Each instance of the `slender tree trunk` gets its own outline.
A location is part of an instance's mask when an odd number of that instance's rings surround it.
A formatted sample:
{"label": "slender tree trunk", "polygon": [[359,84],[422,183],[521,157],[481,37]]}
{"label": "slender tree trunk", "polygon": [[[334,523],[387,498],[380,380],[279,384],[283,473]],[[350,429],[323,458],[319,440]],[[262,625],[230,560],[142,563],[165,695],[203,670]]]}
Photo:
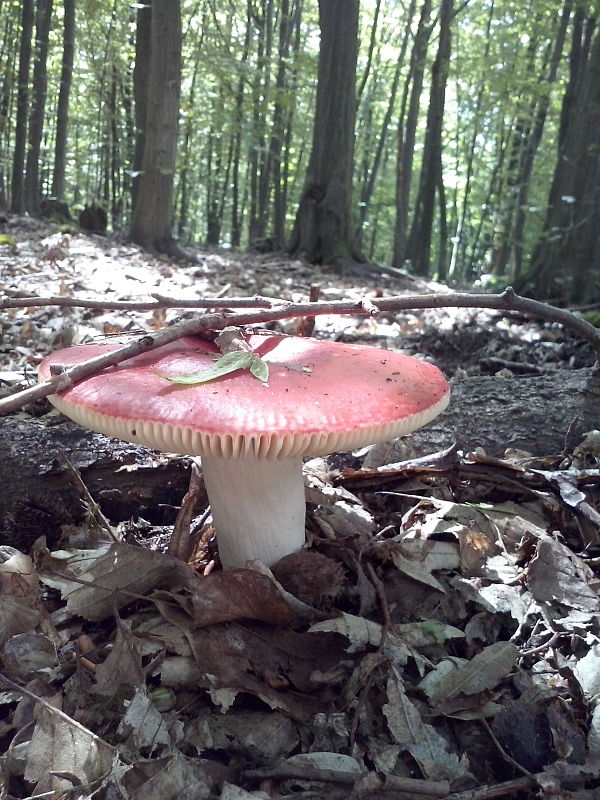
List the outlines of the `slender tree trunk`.
{"label": "slender tree trunk", "polygon": [[11,188],[11,212],[21,215],[25,210],[24,185],[25,159],[27,140],[27,126],[29,91],[29,75],[32,47],[32,38],[34,18],[34,5],[33,0],[22,0],[21,13],[21,31],[17,85],[16,119]]}
{"label": "slender tree trunk", "polygon": [[[462,201],[457,221],[456,230],[447,276],[449,280],[458,280],[465,270],[465,264],[466,242],[464,234],[469,204],[474,167],[475,151],[480,130],[481,111],[485,88],[485,84],[481,81],[472,113],[474,119],[472,132],[467,151],[465,184],[462,195]],[[485,42],[483,54],[483,67],[487,68],[490,46],[492,41],[491,28],[495,13],[495,4],[493,1],[489,7],[489,11],[487,19]],[[460,52],[460,46],[457,42],[458,51]]]}
{"label": "slender tree trunk", "polygon": [[[187,115],[185,124],[182,154],[182,165],[179,182],[179,208],[178,231],[179,238],[185,241],[190,241],[189,230],[189,185],[190,163],[191,146],[194,124],[194,117],[191,113]],[[194,108],[195,102],[196,84],[200,59],[196,58],[194,65],[189,91],[188,104],[190,110]]]}
{"label": "slender tree trunk", "polygon": [[136,205],[133,212],[130,234],[132,240],[148,249],[171,253],[177,249],[172,236],[171,219],[174,175],[175,170],[181,79],[181,20],[179,0],[153,0],[152,13],[150,71],[148,82],[148,108],[144,152]]}
{"label": "slender tree trunk", "polygon": [[148,4],[138,4],[137,9],[136,28],[135,61],[133,73],[134,101],[135,129],[135,140],[132,169],[132,210],[136,207],[138,191],[142,169],[146,132],[149,90],[151,50],[152,0],[148,0]]}
{"label": "slender tree trunk", "polygon": [[437,55],[432,67],[432,78],[427,119],[427,124],[419,188],[408,248],[408,257],[414,270],[418,275],[427,276],[429,272],[430,253],[435,205],[436,188],[439,184],[441,172],[441,140],[449,59],[451,51],[451,24],[453,17],[453,0],[441,0],[439,24],[440,29]]}
{"label": "slender tree trunk", "polygon": [[316,109],[311,153],[304,187],[289,248],[291,252],[301,254],[310,261],[337,265],[342,271],[350,262],[364,261],[356,246],[352,218],[352,180],[354,127],[356,103],[355,92],[359,0],[319,0],[319,12],[321,39],[319,58]]}
{"label": "slender tree trunk", "polygon": [[275,249],[281,249],[284,245],[284,233],[281,203],[281,164],[285,131],[285,107],[287,96],[287,66],[289,59],[293,22],[289,0],[282,0],[279,11],[280,15],[277,69],[275,81],[275,99],[272,117],[271,135],[269,145],[266,171],[273,189],[273,245]]}
{"label": "slender tree trunk", "polygon": [[417,126],[419,117],[420,101],[424,78],[426,53],[431,30],[429,24],[432,4],[431,0],[424,0],[421,8],[419,21],[413,44],[409,77],[411,85],[408,112],[405,117],[406,98],[409,88],[408,80],[405,89],[405,99],[398,126],[398,145],[396,175],[396,216],[394,230],[394,246],[392,264],[401,269],[406,259],[408,232],[409,206]]}
{"label": "slender tree trunk", "polygon": [[392,81],[389,100],[375,148],[373,159],[361,187],[359,209],[359,237],[368,214],[377,178],[385,150],[385,145],[394,107],[401,74],[401,69],[404,63],[411,34],[411,25],[415,12],[416,0],[412,0],[406,17],[407,23]]}
{"label": "slender tree trunk", "polygon": [[76,27],[75,22],[75,0],[63,0],[64,15],[63,26],[63,51],[58,102],[56,118],[56,133],[52,191],[52,195],[60,200],[64,199],[65,185],[65,172],[70,92],[72,79]]}
{"label": "slender tree trunk", "polygon": [[[245,82],[243,70],[241,71],[238,80],[235,95],[233,122],[234,130],[233,137],[232,170],[231,223],[231,244],[235,249],[240,247],[242,236],[242,216],[240,199],[241,191],[240,165],[242,150],[242,129],[244,113],[244,90]],[[241,63],[245,66],[248,62],[251,34],[250,18],[248,14],[246,21],[246,27],[241,58]]]}
{"label": "slender tree trunk", "polygon": [[367,62],[356,91],[356,96],[357,108],[362,98],[371,70],[375,48],[378,36],[379,30],[378,26],[381,7],[381,0],[376,0],[373,16],[373,22],[371,27],[368,51],[367,56]]}
{"label": "slender tree trunk", "polygon": [[516,214],[513,241],[513,256],[510,280],[512,284],[520,278],[522,270],[523,248],[523,242],[526,218],[525,210],[528,204],[530,183],[535,159],[542,137],[550,101],[550,87],[556,80],[558,70],[562,57],[567,30],[572,11],[573,4],[571,0],[567,0],[564,5],[548,69],[546,80],[547,90],[540,98],[530,134],[525,144],[521,160],[518,190],[516,201]]}
{"label": "slender tree trunk", "polygon": [[29,118],[28,135],[28,149],[26,159],[26,167],[24,188],[25,200],[25,208],[30,214],[35,215],[39,213],[41,195],[40,176],[40,159],[47,89],[47,61],[52,10],[52,0],[38,0],[36,12],[36,44],[33,74],[33,101]]}
{"label": "slender tree trunk", "polygon": [[[292,145],[293,126],[295,117],[295,106],[294,102],[288,102],[282,125],[282,140],[279,153],[280,157],[275,165],[273,179],[274,185],[273,208],[273,237],[275,245],[279,250],[285,247],[286,223],[290,169],[290,162],[289,157]],[[301,25],[303,0],[296,0],[292,28],[290,32],[291,44],[291,52],[289,56],[292,66],[288,76],[286,87],[289,97],[294,97],[298,82],[298,57],[301,46]]]}

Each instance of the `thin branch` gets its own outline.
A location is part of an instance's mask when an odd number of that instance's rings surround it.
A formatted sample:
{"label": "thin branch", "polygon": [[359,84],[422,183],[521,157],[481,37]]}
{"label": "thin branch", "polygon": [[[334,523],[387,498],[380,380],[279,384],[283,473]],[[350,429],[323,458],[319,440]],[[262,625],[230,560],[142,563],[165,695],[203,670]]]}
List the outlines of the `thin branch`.
{"label": "thin branch", "polygon": [[275,300],[270,308],[241,312],[222,311],[209,313],[173,325],[156,333],[149,333],[121,347],[72,367],[35,386],[0,400],[0,415],[14,411],[33,401],[66,389],[75,383],[129,358],[154,349],[184,336],[204,334],[230,326],[260,325],[277,320],[301,316],[309,317],[324,314],[348,314],[373,316],[380,312],[450,307],[459,308],[483,308],[509,312],[515,311],[525,315],[560,324],[591,344],[600,354],[600,330],[568,311],[517,295],[510,287],[499,295],[449,294],[410,295],[381,299],[367,299],[363,301],[337,301],[318,303],[293,303]]}
{"label": "thin branch", "polygon": [[277,301],[257,295],[257,296],[226,299],[218,297],[187,299],[175,298],[152,292],[150,296],[154,298],[153,302],[133,301],[113,301],[54,296],[45,297],[23,296],[16,295],[0,300],[0,310],[13,308],[48,307],[55,306],[71,308],[85,308],[101,310],[119,310],[142,311],[170,308],[271,308],[275,303],[280,306],[286,303],[281,300]]}
{"label": "thin branch", "polygon": [[[245,770],[244,775],[249,778],[256,779],[264,779],[273,778],[278,780],[295,779],[301,779],[326,783],[335,783],[348,786],[353,786],[364,776],[360,774],[316,767],[306,764],[296,765],[285,762],[281,762],[272,766],[261,768]],[[438,781],[400,777],[383,773],[379,773],[383,783],[383,791],[392,790],[396,792],[402,792],[415,797],[420,796],[431,798],[444,798],[448,796],[449,790],[449,782],[444,780]]]}

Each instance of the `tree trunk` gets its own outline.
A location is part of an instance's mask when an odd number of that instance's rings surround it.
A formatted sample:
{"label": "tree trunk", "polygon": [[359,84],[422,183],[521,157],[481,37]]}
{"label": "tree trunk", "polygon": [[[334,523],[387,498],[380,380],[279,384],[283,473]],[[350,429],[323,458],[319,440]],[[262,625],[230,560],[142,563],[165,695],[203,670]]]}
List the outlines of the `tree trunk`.
{"label": "tree trunk", "polygon": [[572,11],[573,4],[571,0],[567,0],[564,5],[556,35],[545,82],[547,88],[539,100],[529,137],[525,143],[521,158],[516,206],[512,267],[510,278],[512,284],[521,277],[523,252],[523,240],[525,228],[526,216],[525,210],[529,201],[530,181],[536,156],[542,137],[550,101],[550,90],[552,85],[556,80],[558,70],[562,57],[567,30]]}
{"label": "tree trunk", "polygon": [[[273,209],[273,237],[275,248],[284,249],[290,170],[290,155],[295,114],[295,102],[288,102],[282,129],[282,141],[280,147],[280,157],[274,166],[273,182],[274,186]],[[298,55],[301,49],[302,17],[303,0],[296,0],[295,7],[293,14],[294,19],[292,28],[290,32],[291,44],[291,53],[289,57],[292,63],[286,86],[289,97],[293,98],[298,84],[299,75],[298,62]]]}
{"label": "tree trunk", "polygon": [[293,31],[293,18],[290,8],[289,0],[282,0],[279,11],[280,15],[277,69],[275,83],[275,99],[272,117],[271,135],[269,145],[266,171],[273,189],[273,247],[278,250],[284,247],[284,226],[285,210],[281,202],[282,197],[281,186],[282,175],[281,168],[285,130],[285,107],[289,100],[287,82],[287,65],[289,61],[291,40]]}
{"label": "tree trunk", "polygon": [[411,0],[411,5],[407,14],[407,23],[391,85],[389,100],[381,127],[372,161],[368,166],[367,173],[361,187],[359,209],[359,224],[357,236],[362,237],[362,230],[368,214],[377,178],[384,154],[388,132],[396,99],[400,79],[401,69],[405,59],[410,37],[410,25],[415,12],[416,0]]}
{"label": "tree trunk", "polygon": [[21,31],[17,85],[16,118],[11,187],[11,212],[21,215],[25,210],[24,187],[24,178],[25,158],[27,139],[27,125],[29,90],[29,75],[32,47],[32,37],[34,17],[34,5],[33,0],[23,0],[21,14]]}
{"label": "tree trunk", "polygon": [[394,267],[402,268],[406,259],[406,251],[408,236],[408,222],[410,191],[412,179],[414,154],[421,96],[423,85],[427,47],[431,30],[429,23],[432,4],[431,0],[424,0],[413,45],[409,78],[411,82],[410,97],[406,118],[405,109],[409,88],[408,81],[405,90],[405,97],[398,125],[398,144],[395,193],[396,215],[394,230],[394,246],[392,263]]}
{"label": "tree trunk", "polygon": [[[531,286],[537,297],[558,297],[569,303],[587,303],[600,298],[600,162],[598,155],[600,148],[600,33],[590,17],[585,22],[574,25],[570,60],[571,78],[563,102],[563,113],[558,155],[544,228],[532,260],[532,273],[524,283]],[[594,32],[591,50],[586,47],[592,28]]]}
{"label": "tree trunk", "polygon": [[352,182],[354,126],[356,105],[355,92],[359,2],[355,0],[319,0],[319,16],[321,33],[315,118],[311,153],[304,187],[289,248],[292,253],[300,254],[311,262],[332,264],[343,270],[345,265],[364,260],[356,247],[352,219]]}
{"label": "tree trunk", "polygon": [[[466,173],[462,199],[457,221],[456,228],[447,276],[450,281],[460,281],[465,274],[466,248],[465,224],[470,203],[471,184],[474,172],[474,162],[477,140],[480,130],[480,122],[482,115],[482,102],[485,90],[485,83],[481,82],[478,90],[476,99],[471,113],[473,117],[473,128],[466,156]],[[495,6],[492,1],[489,8],[486,27],[482,62],[484,70],[488,68],[488,62],[490,47],[492,41],[491,30],[495,12]],[[457,41],[457,48],[460,53],[460,43]],[[483,219],[482,213],[479,220]]]}
{"label": "tree trunk", "polygon": [[137,8],[136,27],[135,63],[133,73],[134,108],[135,128],[135,140],[132,170],[132,182],[131,186],[132,198],[132,210],[136,207],[144,153],[148,104],[151,49],[152,0],[149,0],[149,4],[139,4]]}
{"label": "tree trunk", "polygon": [[52,191],[52,195],[59,199],[64,200],[66,151],[68,127],[69,103],[72,78],[76,26],[75,25],[75,0],[63,0],[64,15],[63,26],[63,51],[58,102],[56,116],[56,133]]}
{"label": "tree trunk", "polygon": [[171,212],[176,155],[181,77],[181,20],[179,0],[153,0],[152,11],[150,68],[148,82],[148,104],[143,162],[136,205],[133,212],[130,234],[133,241],[150,250],[165,252],[172,252],[177,249],[172,236]]}
{"label": "tree trunk", "polygon": [[36,45],[33,75],[33,101],[29,119],[28,142],[24,188],[25,210],[34,216],[39,213],[41,190],[39,174],[41,147],[47,91],[47,61],[52,9],[52,0],[38,0],[36,12]]}
{"label": "tree trunk", "polygon": [[415,273],[426,277],[429,273],[430,254],[434,216],[436,189],[440,181],[441,165],[442,131],[446,88],[451,47],[451,24],[453,16],[453,0],[442,0],[440,7],[438,52],[432,67],[432,76],[422,166],[418,193],[408,246],[407,256]]}
{"label": "tree trunk", "polygon": [[[242,233],[242,221],[243,217],[241,206],[240,168],[242,144],[242,129],[244,114],[245,82],[243,69],[238,78],[235,95],[233,120],[234,130],[233,137],[232,170],[231,227],[231,244],[233,248],[237,248],[241,245]],[[240,61],[245,68],[248,60],[251,37],[251,26],[249,17],[247,17],[243,48]]]}

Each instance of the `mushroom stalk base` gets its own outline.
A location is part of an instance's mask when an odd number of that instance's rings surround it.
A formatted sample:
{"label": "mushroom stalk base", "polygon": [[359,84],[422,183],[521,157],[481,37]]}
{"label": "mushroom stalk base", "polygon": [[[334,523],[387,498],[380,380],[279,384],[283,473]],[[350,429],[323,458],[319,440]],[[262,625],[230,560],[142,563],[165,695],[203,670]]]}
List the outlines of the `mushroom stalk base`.
{"label": "mushroom stalk base", "polygon": [[288,459],[280,461],[267,461],[250,458],[238,459],[202,456],[203,474],[216,530],[219,553],[223,569],[243,568],[248,560],[257,559],[270,566],[284,556],[301,549],[305,541],[305,498],[301,459]]}

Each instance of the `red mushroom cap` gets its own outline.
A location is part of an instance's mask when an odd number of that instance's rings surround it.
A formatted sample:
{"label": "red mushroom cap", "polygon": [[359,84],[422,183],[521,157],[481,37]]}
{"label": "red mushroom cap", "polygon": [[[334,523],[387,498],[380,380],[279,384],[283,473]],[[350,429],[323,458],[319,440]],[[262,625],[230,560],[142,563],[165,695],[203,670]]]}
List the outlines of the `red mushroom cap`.
{"label": "red mushroom cap", "polygon": [[[345,450],[390,439],[410,432],[434,419],[449,403],[449,387],[441,372],[433,365],[404,355],[376,348],[293,337],[251,335],[247,340],[251,348],[269,364],[269,384],[264,384],[244,369],[205,384],[186,386],[170,383],[162,376],[179,376],[198,372],[211,366],[219,354],[214,344],[198,337],[188,337],[128,360],[49,398],[63,413],[90,429],[169,452],[230,457],[249,455],[266,459],[293,458]],[[51,354],[40,364],[40,377],[48,378],[51,364],[70,366],[114,349],[119,345],[81,345]]]}

